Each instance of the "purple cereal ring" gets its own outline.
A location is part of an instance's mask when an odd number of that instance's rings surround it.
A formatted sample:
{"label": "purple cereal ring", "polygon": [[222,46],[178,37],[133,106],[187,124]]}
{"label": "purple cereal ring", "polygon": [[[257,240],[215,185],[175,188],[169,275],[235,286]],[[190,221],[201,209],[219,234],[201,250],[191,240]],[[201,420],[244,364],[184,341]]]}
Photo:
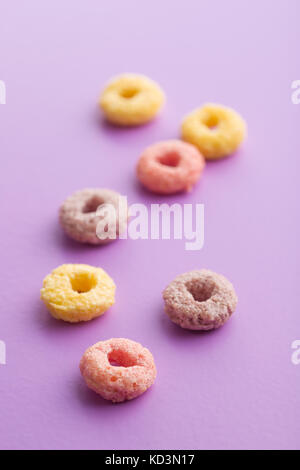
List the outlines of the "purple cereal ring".
{"label": "purple cereal ring", "polygon": [[156,369],[153,356],[149,350],[138,343],[129,339],[119,338],[113,338],[108,340],[98,342],[86,350],[80,361],[80,371],[88,387],[100,395],[105,399],[114,402],[120,402],[133,399],[145,392],[153,383],[156,377]]}
{"label": "purple cereal ring", "polygon": [[236,307],[238,299],[232,284],[223,276],[206,269],[192,271],[179,275],[167,286],[163,292],[163,297],[165,304],[165,311],[172,321],[185,329],[198,330],[208,330],[220,327],[230,318]]}
{"label": "purple cereal ring", "polygon": [[[60,208],[59,213],[59,221],[66,234],[73,239],[82,243],[97,244],[103,244],[111,241],[117,238],[120,233],[126,228],[127,220],[128,216],[127,205],[121,195],[114,191],[107,189],[84,189],[74,193],[66,199]],[[113,236],[103,238],[99,238],[99,233],[97,229],[99,222],[104,218],[97,210],[102,205],[109,207],[113,210],[115,221],[115,228]]]}
{"label": "purple cereal ring", "polygon": [[170,194],[185,191],[190,191],[201,175],[205,165],[204,158],[195,146],[179,140],[171,140],[157,143],[145,149],[140,158],[137,165],[137,176],[141,183],[148,189],[153,192],[161,194]]}

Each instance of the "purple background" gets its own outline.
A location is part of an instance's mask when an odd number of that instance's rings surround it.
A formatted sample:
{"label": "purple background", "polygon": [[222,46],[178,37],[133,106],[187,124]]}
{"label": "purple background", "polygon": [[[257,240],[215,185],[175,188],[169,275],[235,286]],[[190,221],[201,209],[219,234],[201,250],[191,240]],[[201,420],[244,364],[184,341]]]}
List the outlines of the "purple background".
{"label": "purple background", "polygon": [[[187,448],[300,448],[299,367],[291,364],[291,342],[300,337],[298,252],[299,248],[298,188],[299,182],[299,123],[300,107],[291,103],[291,82],[299,77],[299,1],[234,0],[152,1],[25,1],[0,1],[0,78],[7,83],[7,104],[0,107],[1,200],[1,284],[0,337],[7,345],[7,366],[0,366],[0,447],[4,449]],[[205,203],[205,247],[199,252],[184,251],[184,241],[119,241],[103,248],[82,246],[66,239],[57,223],[57,209],[66,196],[83,187],[109,187],[128,195],[129,202]],[[240,151],[229,159],[207,165],[203,178],[190,194],[160,198],[143,191],[136,182],[134,170],[136,159],[147,144],[179,136],[179,124],[184,114],[207,101],[219,102],[239,110],[248,123],[249,137]],[[84,350],[96,341],[112,337],[129,337],[150,348],[156,359],[158,375],[155,385],[139,399],[119,405],[110,405],[85,387],[77,365]],[[178,273],[204,267],[223,273],[234,283],[240,300],[235,315],[223,328],[211,333],[194,333],[179,329],[164,315],[161,291]],[[70,325],[51,319],[38,297],[43,277],[61,263],[87,263],[104,267],[117,283],[117,302],[105,316],[86,324]],[[115,129],[103,123],[96,104],[100,90],[111,76],[125,71],[142,73],[158,81],[167,94],[167,104],[160,117],[149,125],[134,129]]]}

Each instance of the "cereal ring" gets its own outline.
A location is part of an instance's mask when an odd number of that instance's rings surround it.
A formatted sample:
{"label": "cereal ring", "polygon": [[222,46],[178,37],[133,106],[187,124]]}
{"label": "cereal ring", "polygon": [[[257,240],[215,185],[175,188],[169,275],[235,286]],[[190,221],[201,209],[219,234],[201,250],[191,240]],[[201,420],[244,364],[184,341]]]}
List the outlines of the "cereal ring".
{"label": "cereal ring", "polygon": [[196,147],[179,140],[171,140],[154,144],[145,149],[138,162],[137,167],[137,175],[139,180],[145,187],[154,192],[164,194],[170,194],[182,191],[190,191],[192,187],[199,178],[205,165],[205,160],[196,148]]}
{"label": "cereal ring", "polygon": [[105,115],[107,120],[115,124],[125,126],[133,126],[143,124],[153,119],[161,107],[164,101],[164,94],[160,87],[155,82],[144,76],[132,74],[125,74],[112,79],[102,93],[99,103]]}
{"label": "cereal ring", "polygon": [[73,323],[77,322],[90,320],[103,314],[108,308],[114,304],[115,285],[112,279],[103,269],[83,264],[66,264],[58,267],[45,277],[41,291],[41,297],[52,316],[58,319]]}
{"label": "cereal ring", "polygon": [[246,134],[246,124],[242,118],[237,112],[230,108],[214,104],[207,104],[187,115],[182,124],[182,139],[196,146],[206,159],[219,159],[233,153],[244,139]]}
{"label": "cereal ring", "polygon": [[111,338],[113,339],[98,342],[86,350],[80,361],[80,371],[88,387],[100,395],[105,399],[114,402],[120,402],[133,399],[145,392],[154,382],[156,375],[156,369],[153,357],[150,351],[137,342],[128,339],[118,338]]}
{"label": "cereal ring", "polygon": [[163,292],[163,297],[165,304],[165,311],[172,321],[183,328],[194,330],[208,330],[220,327],[228,320],[236,308],[237,300],[237,296],[231,283],[223,276],[208,270],[202,269],[182,274],[176,277]]}
{"label": "cereal ring", "polygon": [[[96,244],[103,244],[115,240],[126,228],[128,213],[126,199],[116,192],[106,189],[85,189],[76,192],[66,199],[60,208],[59,213],[59,221],[66,234],[75,240],[83,243]],[[112,210],[107,220],[112,228],[112,233],[103,231],[101,235],[97,229],[104,215],[99,213],[99,206],[104,205]],[[103,235],[101,239],[99,237]]]}

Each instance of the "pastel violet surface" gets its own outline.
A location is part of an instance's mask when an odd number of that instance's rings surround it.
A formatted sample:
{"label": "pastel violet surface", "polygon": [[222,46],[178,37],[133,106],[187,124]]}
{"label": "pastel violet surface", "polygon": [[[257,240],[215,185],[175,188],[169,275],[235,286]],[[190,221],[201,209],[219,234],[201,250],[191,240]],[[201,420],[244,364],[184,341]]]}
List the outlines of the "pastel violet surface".
{"label": "pastel violet surface", "polygon": [[[6,81],[6,105],[0,105],[1,164],[1,254],[0,339],[6,344],[6,365],[0,364],[0,448],[8,449],[188,449],[299,448],[300,422],[299,390],[300,368],[291,362],[292,342],[300,339],[299,290],[299,187],[300,155],[299,129],[300,107],[291,102],[291,83],[299,77],[299,23],[300,5],[298,0],[254,0],[250,2],[205,0],[145,2],[139,0],[99,2],[50,1],[31,0],[26,2],[2,2],[0,10],[1,80]],[[186,251],[184,240],[120,240],[103,247],[86,246],[66,238],[57,221],[58,208],[67,195],[86,187],[106,187],[128,196],[128,203],[205,204],[205,239],[202,251]],[[135,178],[135,166],[142,149],[156,141],[179,138],[182,117],[205,102],[219,102],[239,111],[248,124],[248,137],[236,154],[221,161],[207,163],[201,182],[189,193],[161,197],[144,191]],[[149,349],[154,356],[158,374],[154,385],[140,398],[118,405],[112,405],[86,388],[77,366],[84,351],[92,344],[113,337],[131,338]],[[203,267],[224,274],[233,284],[240,301],[233,316],[221,329],[206,333],[185,331],[172,323],[163,311],[162,291],[178,274]],[[117,284],[116,301],[109,314],[84,324],[70,325],[51,318],[38,295],[43,278],[57,266],[67,263],[80,263],[103,267]],[[166,106],[155,121],[137,128],[116,128],[104,122],[97,104],[98,95],[109,78],[125,71],[145,74],[161,85],[167,96]]]}

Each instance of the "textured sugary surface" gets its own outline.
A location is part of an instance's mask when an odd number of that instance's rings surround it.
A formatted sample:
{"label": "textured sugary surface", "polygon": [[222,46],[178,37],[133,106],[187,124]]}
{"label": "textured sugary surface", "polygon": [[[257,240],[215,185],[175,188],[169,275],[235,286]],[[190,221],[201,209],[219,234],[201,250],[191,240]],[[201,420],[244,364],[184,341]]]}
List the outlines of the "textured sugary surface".
{"label": "textured sugary surface", "polygon": [[104,398],[113,402],[120,402],[133,399],[145,392],[153,383],[156,377],[156,369],[153,357],[149,350],[138,343],[129,339],[119,338],[112,338],[112,339],[98,342],[86,350],[80,362],[80,370],[89,388],[99,394]]}
{"label": "textured sugary surface", "polygon": [[187,272],[178,276],[166,287],[163,293],[163,297],[165,304],[165,311],[174,323],[176,323],[183,328],[194,330],[210,330],[222,326],[230,317],[236,308],[237,300],[237,296],[231,283],[222,275],[218,274],[206,269]]}
{"label": "textured sugary surface", "polygon": [[[79,242],[93,244],[105,244],[116,239],[121,232],[126,228],[127,216],[127,208],[122,208],[120,213],[119,208],[120,204],[119,201],[121,195],[114,191],[108,189],[89,188],[77,191],[67,198],[61,206],[59,210],[59,220],[62,227],[68,236]],[[110,204],[115,210],[115,215],[111,214],[116,218],[116,229],[114,234],[114,238],[108,237],[102,239],[98,237],[96,232],[97,226],[101,218],[96,212],[98,207],[103,204]]]}
{"label": "textured sugary surface", "polygon": [[127,73],[114,78],[107,85],[101,95],[99,103],[104,113],[107,120],[115,124],[123,126],[133,126],[143,124],[154,118],[164,103],[164,94],[159,85],[152,80],[145,76]]}
{"label": "textured sugary surface", "polygon": [[[73,1],[1,1],[0,16],[1,79],[7,84],[7,105],[0,105],[1,185],[1,252],[0,339],[7,344],[7,365],[0,365],[0,447],[40,449],[190,449],[299,448],[300,422],[300,366],[291,364],[291,344],[300,335],[299,294],[299,244],[300,232],[299,203],[300,146],[299,133],[300,106],[291,104],[291,81],[299,78],[299,0],[190,0],[186,2],[170,0],[146,2],[139,0]],[[205,239],[202,251],[185,251],[185,240],[121,240],[99,247],[77,243],[65,236],[57,220],[57,210],[66,196],[84,187],[108,187],[128,196],[128,203],[159,204],[205,204]],[[161,197],[142,189],[135,176],[136,161],[145,147],[161,140],[178,138],[183,115],[207,101],[224,103],[239,111],[248,125],[248,138],[235,156],[207,163],[203,176],[191,192]],[[158,371],[156,382],[143,396],[116,406],[102,399],[86,387],[78,369],[79,360],[88,346],[111,337],[128,337],[143,344],[153,353]],[[205,267],[224,274],[233,284],[240,300],[231,319],[221,328],[207,332],[194,332],[180,328],[166,317],[161,291],[178,273]],[[102,267],[116,281],[116,302],[107,313],[92,321],[73,325],[52,318],[38,296],[43,277],[55,267],[65,263],[82,263]],[[95,101],[108,78],[124,71],[143,73],[160,83],[167,95],[167,103],[159,117],[148,125],[127,129],[113,127],[104,122]]]}
{"label": "textured sugary surface", "polygon": [[236,151],[239,146],[244,139],[246,134],[246,124],[240,115],[234,110],[230,108],[216,104],[207,104],[193,111],[184,118],[181,129],[182,137],[185,141],[189,142],[197,147],[206,159],[218,159],[229,155]]}
{"label": "textured sugary surface", "polygon": [[41,291],[41,297],[52,316],[58,319],[73,323],[77,322],[90,320],[101,315],[110,307],[115,303],[115,285],[112,279],[103,269],[83,264],[65,264],[55,269],[44,279]]}
{"label": "textured sugary surface", "polygon": [[171,194],[183,191],[190,191],[193,186],[200,177],[205,165],[204,159],[196,147],[187,143],[177,140],[169,140],[153,144],[145,149],[139,159],[137,166],[137,175],[140,181],[147,189],[160,194]]}

